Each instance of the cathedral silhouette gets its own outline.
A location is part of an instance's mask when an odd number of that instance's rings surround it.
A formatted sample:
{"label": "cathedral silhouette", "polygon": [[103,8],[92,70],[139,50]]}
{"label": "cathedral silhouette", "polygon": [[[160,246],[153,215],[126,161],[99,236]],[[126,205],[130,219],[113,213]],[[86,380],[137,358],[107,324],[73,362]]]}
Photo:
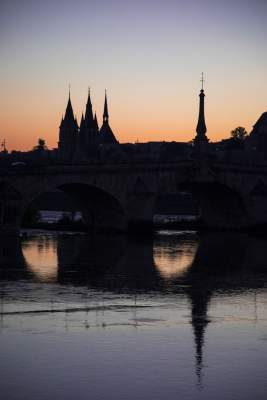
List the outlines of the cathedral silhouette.
{"label": "cathedral silhouette", "polygon": [[115,137],[109,124],[109,118],[107,96],[106,91],[105,94],[103,120],[102,126],[99,130],[96,113],[93,115],[93,110],[90,93],[90,89],[89,89],[86,107],[85,114],[82,114],[80,125],[78,125],[77,120],[74,116],[73,109],[71,102],[70,92],[64,118],[63,116],[62,118],[59,129],[58,153],[61,160],[68,161],[72,161],[85,159],[95,151],[98,146],[103,145],[113,145],[119,143]]}

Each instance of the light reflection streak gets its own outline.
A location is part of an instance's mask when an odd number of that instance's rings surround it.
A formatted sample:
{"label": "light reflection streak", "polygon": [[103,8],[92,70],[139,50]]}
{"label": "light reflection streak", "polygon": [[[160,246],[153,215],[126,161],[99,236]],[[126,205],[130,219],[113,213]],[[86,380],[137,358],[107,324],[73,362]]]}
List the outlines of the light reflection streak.
{"label": "light reflection streak", "polygon": [[183,241],[174,247],[173,243],[162,246],[158,246],[154,248],[154,262],[155,266],[162,278],[169,280],[175,279],[183,276],[188,270],[191,266],[194,260],[198,247],[197,241]]}
{"label": "light reflection streak", "polygon": [[58,261],[56,241],[52,238],[47,236],[40,236],[37,241],[35,237],[35,239],[29,242],[23,244],[22,248],[22,252],[25,259],[28,270],[30,271],[39,282],[56,282],[58,275]]}

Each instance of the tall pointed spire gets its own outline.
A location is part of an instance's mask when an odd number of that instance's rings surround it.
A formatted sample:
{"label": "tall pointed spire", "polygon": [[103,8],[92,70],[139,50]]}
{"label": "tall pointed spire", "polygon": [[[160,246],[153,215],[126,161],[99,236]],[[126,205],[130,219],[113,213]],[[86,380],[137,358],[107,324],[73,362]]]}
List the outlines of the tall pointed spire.
{"label": "tall pointed spire", "polygon": [[86,107],[85,116],[85,120],[88,126],[91,126],[93,121],[93,118],[92,105],[90,91],[90,86],[88,89],[88,97]]}
{"label": "tall pointed spire", "polygon": [[80,128],[84,123],[84,114],[82,113],[80,125]]}
{"label": "tall pointed spire", "polygon": [[204,81],[203,73],[202,72],[201,83],[201,88],[199,96],[199,112],[198,121],[197,125],[196,130],[197,133],[195,137],[194,142],[208,142],[208,139],[206,135],[207,129],[206,130],[205,118],[205,114],[204,107],[205,97],[203,85]]}
{"label": "tall pointed spire", "polygon": [[59,131],[59,136],[58,149],[60,158],[66,160],[71,161],[73,157],[74,152],[77,141],[78,131],[78,126],[76,118],[74,115],[72,106],[71,101],[70,90],[70,86],[69,88],[68,102],[66,109],[64,118],[62,118]]}
{"label": "tall pointed spire", "polygon": [[103,122],[108,122],[109,120],[108,108],[107,99],[107,92],[105,88],[105,98],[104,107],[103,118]]}
{"label": "tall pointed spire", "polygon": [[96,112],[95,112],[94,117],[94,121],[95,129],[98,133],[99,129],[98,122]]}
{"label": "tall pointed spire", "polygon": [[75,120],[74,116],[73,109],[70,96],[70,90],[69,92],[69,96],[67,105],[65,113],[64,121],[67,122],[65,121],[69,122],[73,122]]}
{"label": "tall pointed spire", "polygon": [[99,144],[114,144],[118,143],[117,139],[115,137],[113,132],[109,125],[109,115],[108,111],[107,94],[105,89],[104,113],[103,111],[103,123],[101,128],[99,132],[99,136],[98,140]]}
{"label": "tall pointed spire", "polygon": [[64,118],[62,114],[62,117],[61,122],[59,127],[63,127],[64,122]]}

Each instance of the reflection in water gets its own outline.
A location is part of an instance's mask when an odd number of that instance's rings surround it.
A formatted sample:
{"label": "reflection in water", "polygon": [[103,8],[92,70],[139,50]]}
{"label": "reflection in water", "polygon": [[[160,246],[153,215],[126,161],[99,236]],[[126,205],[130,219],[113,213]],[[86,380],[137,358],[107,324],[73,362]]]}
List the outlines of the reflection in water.
{"label": "reflection in water", "polygon": [[209,320],[207,315],[208,313],[208,307],[211,295],[210,290],[198,290],[198,287],[192,288],[190,287],[187,292],[189,297],[191,301],[191,321],[193,329],[196,352],[195,359],[196,357],[196,373],[198,377],[198,383],[201,384],[202,374],[203,358],[204,336]]}
{"label": "reflection in water", "polygon": [[[47,234],[22,237],[21,243],[13,246],[16,251],[10,251],[10,242],[2,242],[0,250],[0,268],[2,279],[2,302],[12,303],[13,290],[6,282],[14,281],[14,292],[20,286],[15,283],[20,281],[24,270],[23,280],[32,282],[32,275],[36,283],[49,283],[47,291],[42,290],[43,301],[51,302],[50,297],[54,287],[57,302],[50,313],[65,312],[65,321],[74,319],[73,310],[78,314],[82,311],[86,312],[84,326],[88,329],[90,325],[88,312],[96,313],[95,326],[99,326],[98,321],[100,309],[101,316],[107,318],[107,322],[102,323],[101,327],[116,326],[118,320],[126,326],[137,326],[154,321],[163,321],[180,329],[173,322],[179,312],[179,306],[188,309],[183,302],[184,297],[189,300],[191,317],[187,319],[191,324],[194,337],[195,355],[195,370],[199,385],[203,387],[203,358],[208,357],[203,345],[208,342],[204,337],[208,325],[213,320],[208,314],[214,297],[220,301],[222,292],[226,299],[226,306],[230,308],[231,296],[249,293],[253,290],[265,287],[267,274],[265,261],[267,257],[266,239],[234,234],[177,235],[157,236],[154,241],[138,241],[119,236],[51,235]],[[40,299],[40,286],[31,286],[31,304]],[[21,302],[21,311],[15,304],[11,311],[25,312],[25,303]],[[12,273],[14,264],[20,265],[20,275]],[[28,308],[30,302],[28,293],[27,304]],[[47,308],[43,307],[43,311],[47,312]],[[127,315],[128,320],[122,320]],[[61,304],[66,304],[64,309]]]}
{"label": "reflection in water", "polygon": [[167,241],[162,238],[156,240],[154,247],[154,260],[155,266],[159,272],[162,277],[166,279],[176,279],[183,276],[187,272],[191,266],[194,260],[198,247],[198,242],[196,236],[193,240],[185,238],[177,243],[177,239],[169,237]]}
{"label": "reflection in water", "polygon": [[38,236],[28,241],[22,242],[22,251],[27,267],[31,273],[35,276],[36,280],[40,282],[57,282],[58,268],[57,249],[57,245],[55,237],[43,235],[42,236]]}

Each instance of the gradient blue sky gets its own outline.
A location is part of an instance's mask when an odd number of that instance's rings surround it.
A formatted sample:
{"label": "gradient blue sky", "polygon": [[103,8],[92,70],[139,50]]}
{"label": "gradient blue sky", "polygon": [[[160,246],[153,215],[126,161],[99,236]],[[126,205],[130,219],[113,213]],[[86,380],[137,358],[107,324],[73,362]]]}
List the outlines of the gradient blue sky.
{"label": "gradient blue sky", "polygon": [[100,121],[102,116],[104,89],[108,89],[111,125],[119,141],[178,140],[190,140],[195,134],[201,71],[206,75],[206,119],[209,137],[213,140],[229,136],[229,131],[239,125],[245,126],[248,131],[261,113],[267,110],[267,53],[266,49],[267,29],[267,0],[227,0],[223,1],[211,0],[167,0],[163,1],[153,0],[134,1],[124,0],[78,0],[74,1],[2,0],[0,6],[0,47],[1,51],[0,68],[0,139],[6,138],[9,148],[27,149],[32,147],[39,137],[45,137],[50,148],[56,146],[60,119],[66,105],[69,82],[74,110],[79,120],[86,101],[88,85],[92,87],[92,99]]}

